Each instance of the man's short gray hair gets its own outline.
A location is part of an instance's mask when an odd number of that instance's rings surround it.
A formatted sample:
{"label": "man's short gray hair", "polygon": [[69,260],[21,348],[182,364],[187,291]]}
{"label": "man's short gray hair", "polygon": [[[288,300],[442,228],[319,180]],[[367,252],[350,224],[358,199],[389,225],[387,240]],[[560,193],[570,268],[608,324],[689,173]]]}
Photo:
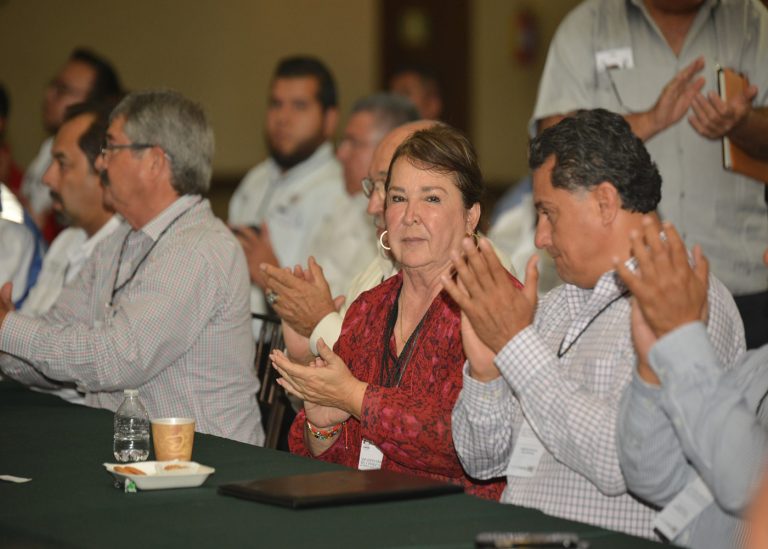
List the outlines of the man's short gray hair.
{"label": "man's short gray hair", "polygon": [[404,124],[418,120],[420,117],[419,113],[415,106],[405,97],[389,93],[380,92],[364,97],[356,101],[351,110],[351,114],[362,112],[369,112],[374,115],[376,127],[382,137],[395,128]]}
{"label": "man's short gray hair", "polygon": [[209,190],[214,150],[214,138],[212,130],[201,106],[173,90],[146,90],[128,94],[110,114],[110,122],[121,116],[125,118],[124,132],[128,138],[135,143],[146,143],[159,147],[170,157],[171,171],[171,184],[179,195],[192,194],[205,194]]}

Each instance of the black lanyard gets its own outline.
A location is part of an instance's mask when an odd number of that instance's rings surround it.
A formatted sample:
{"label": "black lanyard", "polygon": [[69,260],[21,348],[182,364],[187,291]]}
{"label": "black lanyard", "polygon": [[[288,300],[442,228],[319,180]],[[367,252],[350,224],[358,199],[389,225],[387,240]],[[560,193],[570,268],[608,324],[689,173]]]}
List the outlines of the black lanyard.
{"label": "black lanyard", "polygon": [[562,358],[575,344],[596,319],[602,315],[607,309],[611,307],[614,303],[630,294],[630,290],[626,290],[621,294],[613,299],[600,309],[589,321],[586,325],[577,335],[571,343],[563,350],[563,344],[565,341],[565,335],[562,339],[557,354],[558,359]]}
{"label": "black lanyard", "polygon": [[127,233],[123,241],[118,258],[117,267],[110,299],[107,307],[112,307],[116,294],[129,284],[134,278],[142,265],[160,240],[175,223],[195,206],[202,201],[202,199],[197,202],[179,214],[164,228],[138,263],[128,278],[118,287],[117,283],[120,271],[122,260],[129,236],[136,231],[132,229]]}
{"label": "black lanyard", "polygon": [[382,344],[383,349],[379,377],[379,385],[385,387],[397,387],[400,383],[414,352],[416,340],[430,312],[431,308],[426,312],[410,336],[403,348],[399,357],[394,355],[390,350],[390,344],[398,316],[399,298],[402,287],[402,285],[396,297],[387,319],[387,328],[385,331]]}

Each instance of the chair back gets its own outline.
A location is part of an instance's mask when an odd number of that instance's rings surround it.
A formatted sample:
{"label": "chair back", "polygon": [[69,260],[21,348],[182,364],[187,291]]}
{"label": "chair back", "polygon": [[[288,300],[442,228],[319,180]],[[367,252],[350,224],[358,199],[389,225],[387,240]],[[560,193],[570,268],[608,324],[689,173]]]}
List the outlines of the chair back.
{"label": "chair back", "polygon": [[272,349],[284,349],[281,320],[278,316],[252,313],[252,317],[262,322],[256,342],[255,369],[261,385],[258,395],[258,402],[261,410],[265,433],[265,447],[275,449],[278,445],[286,409],[289,404],[284,391],[277,383],[279,375],[272,366],[269,357]]}

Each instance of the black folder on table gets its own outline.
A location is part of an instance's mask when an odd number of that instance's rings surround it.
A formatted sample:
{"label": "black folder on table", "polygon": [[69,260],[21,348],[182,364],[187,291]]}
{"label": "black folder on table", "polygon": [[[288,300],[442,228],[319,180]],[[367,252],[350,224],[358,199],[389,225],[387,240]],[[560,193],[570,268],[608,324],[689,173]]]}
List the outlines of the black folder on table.
{"label": "black folder on table", "polygon": [[237,497],[296,509],[312,507],[427,497],[464,491],[461,486],[431,479],[402,474],[384,470],[368,470],[362,471],[350,469],[309,474],[296,475],[222,485],[218,489],[219,494]]}

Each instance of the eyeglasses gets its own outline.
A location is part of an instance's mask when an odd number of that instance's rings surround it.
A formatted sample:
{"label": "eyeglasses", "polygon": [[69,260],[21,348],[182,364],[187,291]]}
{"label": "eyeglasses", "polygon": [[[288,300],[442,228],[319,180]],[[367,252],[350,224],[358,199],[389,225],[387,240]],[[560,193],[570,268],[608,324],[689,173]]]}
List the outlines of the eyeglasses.
{"label": "eyeglasses", "polygon": [[115,144],[106,143],[101,146],[100,153],[101,155],[106,158],[110,157],[113,152],[125,149],[134,150],[143,150],[155,147],[156,145],[144,143]]}
{"label": "eyeglasses", "polygon": [[383,197],[385,193],[384,187],[385,183],[384,181],[380,179],[374,180],[368,177],[364,177],[361,182],[364,194],[366,198],[370,198],[375,190]]}

